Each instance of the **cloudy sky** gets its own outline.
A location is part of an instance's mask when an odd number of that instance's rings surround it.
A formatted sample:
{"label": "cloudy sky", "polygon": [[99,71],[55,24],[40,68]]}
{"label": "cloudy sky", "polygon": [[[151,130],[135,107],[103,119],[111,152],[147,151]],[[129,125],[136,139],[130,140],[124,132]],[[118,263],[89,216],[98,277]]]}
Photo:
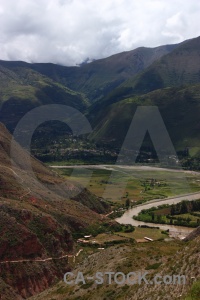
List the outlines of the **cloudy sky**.
{"label": "cloudy sky", "polygon": [[199,24],[200,14],[200,2],[195,0],[82,0],[0,0],[0,59],[9,60],[23,60],[29,62],[52,62],[67,65],[76,65],[88,58],[92,59],[96,59],[104,57],[120,52],[133,49],[139,46],[147,46],[152,47],[169,43],[176,43],[200,35],[200,28]]}

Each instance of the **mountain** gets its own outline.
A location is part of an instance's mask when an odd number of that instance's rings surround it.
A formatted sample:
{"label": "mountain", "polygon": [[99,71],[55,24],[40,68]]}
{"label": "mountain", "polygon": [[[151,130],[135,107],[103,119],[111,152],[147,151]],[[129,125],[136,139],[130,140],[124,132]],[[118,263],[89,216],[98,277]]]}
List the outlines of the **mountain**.
{"label": "mountain", "polygon": [[140,72],[149,66],[164,55],[170,52],[178,46],[178,44],[173,45],[167,45],[154,48],[149,48],[141,47],[134,50],[116,54],[104,59],[100,59],[87,64],[84,64],[78,67],[66,67],[53,64],[32,64],[30,67],[42,74],[74,90],[85,94],[91,103],[103,97],[130,77],[133,77]]}
{"label": "mountain", "polygon": [[187,41],[176,48],[170,53],[160,58],[161,59],[154,63],[146,70],[136,79],[129,79],[125,86],[131,86],[138,93],[142,93],[149,92],[156,89],[173,86],[180,86],[186,84],[192,84],[200,82],[200,37]]}
{"label": "mountain", "polygon": [[[67,67],[50,64],[30,64],[22,62],[14,62],[0,61],[0,101],[1,105],[0,114],[0,119],[12,133],[20,118],[33,108],[45,104],[63,104],[71,106],[86,114],[94,130],[90,137],[92,141],[109,143],[111,141],[120,146],[125,136],[137,105],[158,105],[171,137],[177,149],[185,147],[199,147],[198,121],[196,125],[191,120],[197,119],[199,92],[198,88],[200,69],[200,37],[175,45],[162,46],[155,48],[138,48],[134,50],[117,54],[110,57],[76,67]],[[40,140],[42,134],[45,145],[49,141],[59,140],[59,136],[65,136],[69,129],[64,123],[52,121],[41,126],[34,136],[35,140]],[[181,99],[183,107],[180,107],[179,96]],[[150,93],[155,90],[155,94]]]}
{"label": "mountain", "polygon": [[[179,45],[167,45],[154,48],[148,48],[142,47],[131,51],[120,53],[104,59],[98,60],[76,67],[66,67],[53,64],[33,64],[17,61],[0,61],[0,120],[12,133],[18,122],[28,111],[41,105],[52,104],[61,104],[73,107],[82,112],[86,111],[90,103],[98,99],[103,97],[126,80],[127,78],[135,76],[139,72],[167,53],[169,53]],[[60,137],[66,136],[66,134],[71,134],[71,131],[66,124],[56,121],[50,121],[41,125],[36,131],[34,137],[34,141],[41,140],[41,131],[45,144]]]}
{"label": "mountain", "polygon": [[200,146],[199,139],[199,109],[200,57],[200,37],[186,41],[178,46],[169,53],[163,56],[135,77],[130,78],[101,100],[96,102],[89,107],[86,114],[93,127],[93,132],[90,136],[91,139],[99,143],[103,142],[110,143],[111,141],[116,145],[120,147],[126,135],[137,106],[144,105],[153,105],[158,107],[162,116],[173,143],[178,151],[186,147],[193,148]]}
{"label": "mountain", "polygon": [[142,72],[141,72],[136,76],[131,77],[123,83],[115,90],[114,89],[110,97],[111,98],[116,97],[119,93],[124,98],[131,95],[145,94],[154,90],[163,88],[168,87],[176,87],[187,84],[194,84],[200,82],[200,36],[180,44],[174,49],[169,53],[163,56],[152,64]]}
{"label": "mountain", "polygon": [[[13,131],[17,123],[24,114],[33,108],[40,105],[47,104],[63,104],[71,106],[81,111],[87,110],[87,114],[92,122],[93,120],[94,111],[101,110],[114,102],[124,99],[131,95],[148,93],[150,91],[168,86],[178,86],[187,83],[195,83],[199,81],[199,63],[200,49],[199,51],[200,38],[196,38],[179,44],[162,46],[154,48],[149,48],[141,47],[134,50],[113,55],[107,58],[98,60],[76,67],[66,67],[53,64],[29,64],[24,62],[0,61],[0,121],[4,123],[9,130]],[[88,108],[89,102],[94,104]],[[60,125],[55,135],[59,133]]]}
{"label": "mountain", "polygon": [[[94,129],[89,138],[96,143],[121,147],[136,110],[138,106],[157,106],[159,110],[176,150],[188,149],[200,157],[200,125],[199,121],[200,109],[200,37],[177,45],[162,46],[155,48],[139,48],[135,50],[118,54],[77,67],[65,67],[52,64],[29,64],[22,62],[10,62],[0,61],[0,119],[12,132],[22,116],[35,107],[46,104],[62,104],[71,106],[86,114],[92,124]],[[105,223],[109,233],[108,219],[103,215],[110,211],[109,205],[102,199],[98,198],[75,182],[64,179],[33,157],[29,158],[28,152],[14,141],[4,125],[0,124],[0,236],[0,299],[8,300],[17,299],[22,300],[40,293],[55,284],[62,278],[64,273],[71,270],[70,257],[76,255],[76,246],[73,237],[85,234],[89,229],[102,228]],[[171,274],[175,271],[186,271],[188,276],[198,275],[199,251],[199,229],[187,238],[188,242],[174,242],[167,244],[163,241],[134,246],[130,244],[102,249],[90,256],[90,249],[85,252],[86,259],[75,271],[82,270],[89,274],[102,268],[106,271],[108,266],[113,270],[125,272],[144,269],[151,267],[164,274]],[[94,288],[90,285],[83,287],[79,285],[75,291],[60,283],[34,299],[81,299],[97,299],[103,295],[108,299],[122,299],[126,296],[130,299],[158,299],[174,299],[184,290],[168,287],[131,287],[123,286],[118,288],[109,286]],[[60,123],[53,134],[59,147],[58,133],[62,132]],[[52,130],[52,123],[47,125],[48,130]],[[180,247],[180,251],[175,255],[175,250]],[[189,291],[188,285],[184,293]],[[193,267],[188,268],[191,262]],[[145,253],[150,253],[149,258]]]}
{"label": "mountain", "polygon": [[94,115],[89,115],[94,121],[94,128],[93,132],[89,137],[99,143],[101,142],[112,143],[120,147],[125,138],[136,110],[138,106],[157,106],[163,119],[164,123],[172,141],[177,150],[183,150],[186,146],[190,149],[197,147],[200,148],[200,128],[199,124],[200,106],[200,84],[185,86],[160,89],[140,96],[136,96],[128,98],[102,108],[102,110],[95,111]]}
{"label": "mountain", "polygon": [[[83,112],[88,108],[89,104],[101,99],[101,103],[108,103],[104,99],[118,87],[125,83],[125,90],[127,91],[126,81],[130,78],[134,78],[137,74],[142,72],[155,62],[167,54],[172,53],[178,46],[179,48],[182,44],[168,45],[152,48],[141,47],[134,50],[116,54],[107,58],[98,60],[76,67],[66,67],[53,64],[33,64],[17,61],[0,61],[0,121],[4,123],[8,129],[12,132],[20,119],[30,110],[40,105],[51,104],[62,104],[71,106]],[[55,132],[52,132],[53,137],[59,135],[63,132],[70,131],[62,124],[54,124]],[[121,98],[124,92],[117,89],[117,99]],[[97,102],[97,106],[91,107],[92,111],[98,109],[99,102]],[[45,131],[50,132],[49,128],[52,124],[46,125]]]}
{"label": "mountain", "polygon": [[[28,153],[17,144],[4,126],[0,123],[0,214],[1,219],[0,228],[0,270],[1,274],[0,287],[1,287],[0,294],[2,300],[7,294],[7,299],[23,299],[35,294],[43,290],[57,281],[63,274],[63,272],[70,269],[67,258],[61,260],[61,257],[74,253],[75,249],[72,234],[83,232],[89,226],[96,224],[101,224],[107,219],[99,215],[109,210],[109,206],[76,183],[64,179],[31,156],[31,163],[34,175],[28,166],[29,158]],[[10,158],[11,148],[13,153]]]}
{"label": "mountain", "polygon": [[1,107],[0,112],[0,121],[4,123],[10,131],[14,131],[13,130],[20,119],[30,110],[38,106],[48,104],[62,104],[71,106],[81,111],[87,107],[88,103],[85,97],[81,94],[73,91],[66,87],[35,71],[30,68],[29,64],[22,62],[10,62],[0,61],[0,103]]}

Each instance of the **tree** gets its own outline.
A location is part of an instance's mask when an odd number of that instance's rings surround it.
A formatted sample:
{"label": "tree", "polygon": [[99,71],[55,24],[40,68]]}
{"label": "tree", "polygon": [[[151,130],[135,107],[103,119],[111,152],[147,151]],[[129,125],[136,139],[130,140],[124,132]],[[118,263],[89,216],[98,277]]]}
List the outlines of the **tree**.
{"label": "tree", "polygon": [[157,217],[157,222],[160,223],[162,222],[162,217],[163,216],[159,215]]}
{"label": "tree", "polygon": [[181,206],[180,213],[183,214],[188,212],[188,208],[186,203],[184,200],[181,204]]}
{"label": "tree", "polygon": [[155,213],[153,212],[151,213],[152,221],[156,220],[155,219]]}
{"label": "tree", "polygon": [[126,200],[126,204],[125,204],[127,208],[130,206],[130,199],[128,197]]}
{"label": "tree", "polygon": [[174,203],[171,207],[171,215],[175,215],[176,211],[176,209]]}

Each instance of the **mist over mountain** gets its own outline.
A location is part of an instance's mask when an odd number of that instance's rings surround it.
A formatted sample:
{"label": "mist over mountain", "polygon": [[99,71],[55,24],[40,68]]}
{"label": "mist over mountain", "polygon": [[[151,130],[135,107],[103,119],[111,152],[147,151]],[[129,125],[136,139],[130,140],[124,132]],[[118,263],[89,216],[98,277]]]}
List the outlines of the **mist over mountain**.
{"label": "mist over mountain", "polygon": [[126,80],[127,79],[134,76],[149,66],[164,55],[169,53],[179,45],[175,44],[173,45],[169,45],[152,48],[141,47],[131,51],[119,53],[104,59],[96,60],[90,63],[84,64],[79,67],[63,67],[52,64],[37,64],[31,65],[32,68],[58,82],[69,87],[73,90],[84,93],[91,103],[103,97]]}

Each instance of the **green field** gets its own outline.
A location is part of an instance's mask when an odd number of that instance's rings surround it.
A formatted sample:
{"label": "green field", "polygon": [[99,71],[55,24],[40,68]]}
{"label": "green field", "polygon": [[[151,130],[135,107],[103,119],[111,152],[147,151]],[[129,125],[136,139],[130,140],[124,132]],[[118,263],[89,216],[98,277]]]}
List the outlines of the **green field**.
{"label": "green field", "polygon": [[141,240],[145,238],[143,237],[148,237],[154,240],[158,240],[167,238],[167,234],[166,234],[159,229],[153,228],[146,228],[136,227],[134,231],[129,233],[125,233],[119,232],[118,234],[123,237],[130,238],[132,238],[136,240]]}
{"label": "green field", "polygon": [[[109,193],[106,194],[107,199],[115,202],[119,202],[124,205],[129,198],[131,205],[138,201],[146,201],[154,199],[166,198],[171,196],[185,194],[200,191],[200,176],[198,175],[180,172],[160,170],[135,170],[127,168],[122,168],[114,166],[109,166],[113,170],[103,169],[97,169],[88,167],[88,169],[82,168],[72,169],[74,168],[54,169],[59,173],[69,179],[76,181],[88,188],[91,192],[100,197],[105,197],[105,190],[109,188]],[[87,173],[89,169],[91,175]]]}

